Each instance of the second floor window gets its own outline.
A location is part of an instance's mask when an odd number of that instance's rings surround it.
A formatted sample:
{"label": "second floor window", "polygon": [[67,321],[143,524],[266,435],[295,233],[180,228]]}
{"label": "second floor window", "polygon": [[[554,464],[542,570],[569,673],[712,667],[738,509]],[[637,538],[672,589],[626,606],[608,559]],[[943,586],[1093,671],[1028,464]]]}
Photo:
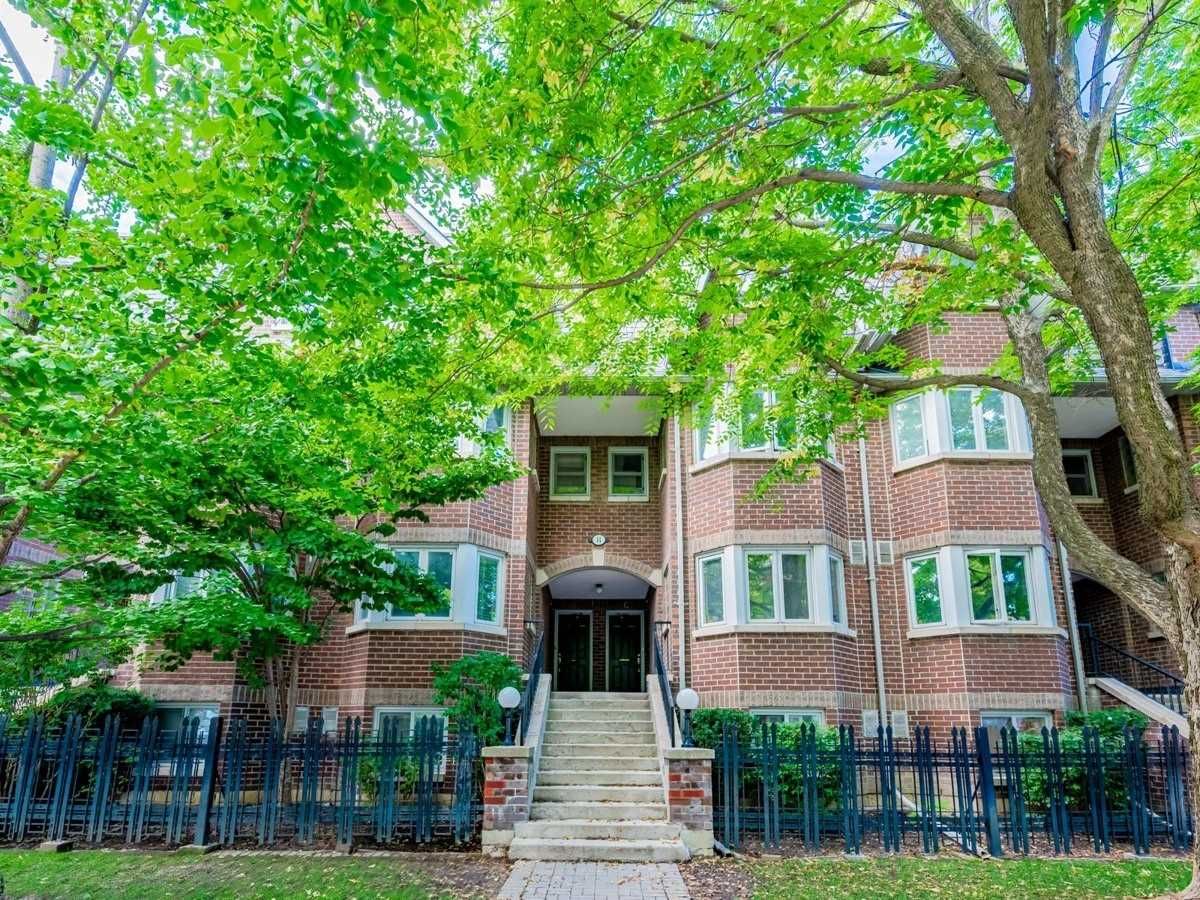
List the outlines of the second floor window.
{"label": "second floor window", "polygon": [[950,389],[947,394],[952,449],[960,451],[1005,451],[1010,449],[1009,433],[1004,394],[995,390],[966,387]]}
{"label": "second floor window", "polygon": [[1121,436],[1118,441],[1118,446],[1125,483],[1127,491],[1136,488],[1138,484],[1138,477],[1135,460],[1131,445],[1126,437]]}
{"label": "second floor window", "polygon": [[725,614],[723,570],[723,558],[719,555],[703,558],[699,561],[700,579],[700,590],[699,617],[701,626],[725,622]]}
{"label": "second floor window", "polygon": [[475,617],[477,622],[499,624],[502,573],[502,559],[494,554],[480,552],[478,557]]}
{"label": "second floor window", "polygon": [[610,448],[609,453],[609,500],[643,500],[648,498],[648,452],[646,448]]}
{"label": "second floor window", "polygon": [[1091,453],[1088,449],[1064,449],[1062,453],[1062,460],[1066,482],[1071,495],[1077,497],[1096,497],[1097,493]]}
{"label": "second floor window", "polygon": [[925,456],[929,452],[926,434],[924,411],[924,395],[915,395],[893,404],[891,410],[896,456],[898,463]]}
{"label": "second floor window", "polygon": [[811,618],[809,600],[807,554],[800,552],[748,550],[744,553],[743,561],[749,621],[806,621]]}
{"label": "second floor window", "polygon": [[551,451],[550,494],[551,498],[586,500],[590,497],[590,449],[584,448],[553,447]]}
{"label": "second floor window", "polygon": [[[394,551],[396,565],[407,565],[430,577],[443,589],[442,605],[434,610],[422,614],[428,617],[449,618],[451,610],[451,593],[453,585],[454,551],[428,548],[401,548]],[[393,608],[388,612],[392,618],[411,618],[416,614]]]}

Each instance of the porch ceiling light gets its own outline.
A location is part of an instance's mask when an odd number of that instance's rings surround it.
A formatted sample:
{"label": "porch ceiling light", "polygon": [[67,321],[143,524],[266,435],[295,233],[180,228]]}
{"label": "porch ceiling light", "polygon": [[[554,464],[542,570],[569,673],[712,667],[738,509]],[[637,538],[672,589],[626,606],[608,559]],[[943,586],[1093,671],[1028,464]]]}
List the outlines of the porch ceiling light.
{"label": "porch ceiling light", "polygon": [[595,594],[599,595],[603,593],[603,583],[596,583],[594,586]]}

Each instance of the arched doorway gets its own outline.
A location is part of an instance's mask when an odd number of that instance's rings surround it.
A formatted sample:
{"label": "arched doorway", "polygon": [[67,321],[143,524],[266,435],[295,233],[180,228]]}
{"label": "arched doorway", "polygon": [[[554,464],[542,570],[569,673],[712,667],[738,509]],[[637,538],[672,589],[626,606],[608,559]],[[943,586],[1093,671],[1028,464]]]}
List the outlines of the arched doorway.
{"label": "arched doorway", "polygon": [[554,691],[579,691],[644,692],[649,665],[650,622],[654,587],[652,583],[630,572],[608,567],[585,567],[564,572],[545,582],[543,596],[548,642],[547,667],[553,678]]}

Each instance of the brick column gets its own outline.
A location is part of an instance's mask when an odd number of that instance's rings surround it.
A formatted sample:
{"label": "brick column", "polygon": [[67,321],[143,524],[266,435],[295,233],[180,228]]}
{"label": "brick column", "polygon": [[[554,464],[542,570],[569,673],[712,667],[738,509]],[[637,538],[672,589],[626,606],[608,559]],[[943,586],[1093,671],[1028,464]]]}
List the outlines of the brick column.
{"label": "brick column", "polygon": [[712,771],[714,751],[706,748],[669,748],[663,754],[667,778],[667,797],[669,820],[682,826],[684,841],[693,855],[704,856],[713,853],[713,804]]}
{"label": "brick column", "polygon": [[489,855],[503,855],[512,840],[515,824],[529,820],[531,802],[530,787],[530,767],[532,748],[513,746],[483,747],[484,774],[483,801],[484,805],[482,838],[483,852]]}

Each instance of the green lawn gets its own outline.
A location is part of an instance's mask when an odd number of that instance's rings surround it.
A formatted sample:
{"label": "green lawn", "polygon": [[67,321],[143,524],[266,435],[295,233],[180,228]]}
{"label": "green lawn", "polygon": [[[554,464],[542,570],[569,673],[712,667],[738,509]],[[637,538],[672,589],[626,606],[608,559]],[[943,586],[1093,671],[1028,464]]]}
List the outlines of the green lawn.
{"label": "green lawn", "polygon": [[991,861],[948,859],[895,858],[864,860],[767,860],[744,863],[753,878],[755,900],[802,900],[808,898],[851,900],[858,898],[908,898],[927,897],[1020,900],[1027,898],[1135,898],[1154,897],[1180,890],[1189,882],[1190,866],[1182,862],[1019,860]]}
{"label": "green lawn", "polygon": [[82,851],[59,854],[19,851],[0,851],[0,872],[5,880],[6,897],[66,898],[92,900],[127,898],[317,898],[395,898],[401,900],[494,895],[504,871],[474,854],[428,854],[425,859],[353,857],[321,858],[298,855],[229,857],[221,854],[204,856],[166,852]]}

